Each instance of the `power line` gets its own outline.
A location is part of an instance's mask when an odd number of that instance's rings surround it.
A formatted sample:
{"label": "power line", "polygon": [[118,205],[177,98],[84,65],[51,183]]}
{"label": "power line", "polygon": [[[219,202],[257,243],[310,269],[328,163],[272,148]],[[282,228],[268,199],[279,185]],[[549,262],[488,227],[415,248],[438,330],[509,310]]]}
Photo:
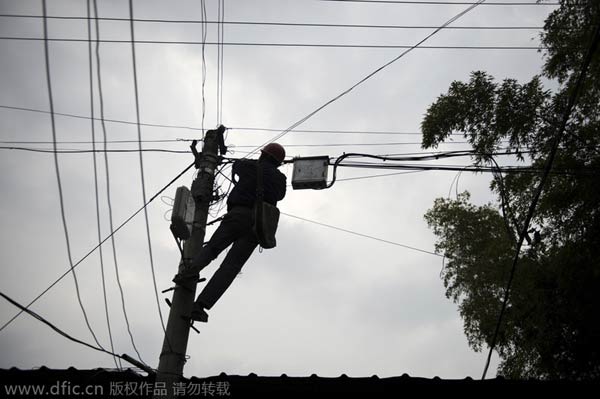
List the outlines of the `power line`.
{"label": "power line", "polygon": [[[114,221],[112,207],[110,176],[108,153],[106,152],[107,148],[107,131],[104,114],[104,101],[103,88],[101,76],[101,70],[100,43],[96,42],[96,59],[98,91],[100,110],[100,120],[103,133],[104,163],[105,169],[107,205],[109,220],[109,227],[111,232],[114,231]],[[111,235],[110,238],[116,279],[119,290],[121,302],[121,307],[130,341],[135,352],[139,360],[144,363],[140,353],[136,345],[131,328],[126,308],[124,292],[120,277],[116,246],[114,235]],[[100,39],[100,30],[97,18],[95,23],[96,33],[96,37]],[[93,0],[94,8],[94,13],[96,17],[98,16],[97,0]]]}
{"label": "power line", "polygon": [[[307,222],[315,224],[333,229],[362,237],[367,238],[386,243],[417,251],[437,256],[443,256],[433,252],[429,251],[399,243],[387,240],[345,229],[316,221],[294,215],[289,214],[284,212],[280,212],[281,214]],[[227,176],[224,173],[220,172],[226,179],[233,183],[232,179]],[[369,178],[368,176],[363,178]]]}
{"label": "power line", "polygon": [[[94,116],[94,104],[93,73],[92,44],[91,41],[88,45],[89,76],[90,110],[91,119],[90,121],[92,144],[92,149],[96,150],[95,124],[93,120]],[[100,267],[101,271],[102,289],[105,313],[108,331],[111,352],[115,352],[111,328],[106,290],[106,283],[102,248],[100,248],[99,253]],[[96,154],[92,153],[94,180],[94,188],[98,242],[101,242],[101,230],[100,215],[97,165],[96,158]],[[86,0],[86,10],[88,18],[87,25],[88,38],[92,38],[91,27],[91,19],[89,19],[91,13],[90,0]],[[116,367],[121,369],[120,359],[117,363],[117,357],[113,355],[113,359]]]}
{"label": "power line", "polygon": [[143,362],[137,362],[126,354],[119,355],[113,352],[108,351],[101,347],[94,346],[86,342],[73,337],[51,323],[45,318],[14,300],[2,292],[0,292],[0,296],[1,296],[10,303],[21,310],[21,312],[25,312],[48,326],[60,335],[72,341],[97,351],[111,355],[115,358],[122,359],[134,365],[138,369],[146,372],[149,374],[155,374],[156,370],[152,368]]}
{"label": "power line", "polygon": [[[439,26],[427,25],[386,25],[364,24],[350,24],[316,23],[280,22],[254,21],[214,21],[208,20],[203,22],[209,24],[224,25],[269,26],[304,27],[337,28],[384,29],[435,29]],[[544,26],[450,26],[443,28],[446,30],[542,30]],[[152,19],[133,18],[134,22],[139,23],[187,24],[202,24],[202,21],[194,20]],[[87,18],[80,16],[48,16],[47,19],[68,20],[84,20]],[[38,15],[10,14],[0,14],[0,17],[15,18],[42,18]],[[128,18],[108,17],[96,17],[95,20],[106,21],[129,22]]]}
{"label": "power line", "polygon": [[[407,49],[411,50],[418,49],[441,50],[542,50],[548,48],[543,46],[502,46],[466,45],[460,46],[456,45],[436,46],[387,45],[367,44],[318,43],[294,43],[260,42],[226,42],[220,43],[214,42],[190,41],[172,40],[174,41],[162,40],[136,40],[132,43],[139,44],[168,45],[190,45],[215,46],[219,45],[224,46],[237,46],[246,47],[250,46],[261,47],[301,47],[324,48],[346,48],[379,49]],[[43,38],[29,37],[1,36],[0,40],[31,41],[40,41],[44,40]],[[88,39],[74,38],[49,38],[48,41],[82,43],[88,42]],[[120,39],[102,39],[98,41],[103,43],[124,44],[131,44],[132,40]],[[94,42],[98,40],[91,40]]]}
{"label": "power line", "polygon": [[[432,165],[396,164],[381,164],[362,162],[347,162],[349,163],[338,164],[337,167],[363,168],[370,169],[396,169],[423,171],[456,171],[485,172],[494,172],[495,169],[491,167],[481,167],[470,165]],[[19,147],[4,147],[0,146],[0,150],[4,149],[17,150],[46,153],[87,153],[95,152],[106,153],[114,152],[123,153],[139,153],[140,149],[120,150],[63,150],[39,149]],[[506,167],[498,170],[507,173],[539,173],[541,169],[525,167]],[[590,173],[582,173],[588,176],[592,172],[596,172],[599,170],[592,168],[583,168],[579,170],[575,169],[555,170],[553,174],[564,174],[573,175],[582,174],[581,171]],[[158,149],[142,149],[141,152],[158,152],[184,154],[188,154],[189,151],[168,150]],[[501,156],[506,156],[515,155],[518,153],[507,151],[505,152],[496,152],[492,155]],[[415,154],[420,155],[427,154],[427,152],[422,153],[407,153],[399,155],[406,155]],[[387,154],[385,155],[376,155],[380,157],[398,154]],[[441,153],[431,153],[438,157]],[[522,151],[519,153],[527,153],[530,151]],[[339,179],[339,181],[344,180],[353,180],[351,179]],[[246,147],[255,148],[255,146],[243,146]],[[285,162],[293,162],[291,160]],[[322,146],[329,146],[325,144]]]}
{"label": "power line", "polygon": [[[325,103],[304,117],[293,124],[288,128],[270,140],[264,143],[263,145],[278,140],[294,129],[304,123],[309,119],[328,106],[352,91],[354,89],[371,78],[409,53],[420,46],[444,28],[459,19],[485,0],[481,0],[456,15],[437,28],[420,41],[403,52],[399,55],[375,70],[350,87]],[[251,153],[256,152],[255,148]]]}
{"label": "power line", "polygon": [[[381,135],[422,135],[421,132],[388,131],[368,130],[343,130],[309,129],[294,129],[293,133],[322,134],[358,134]],[[201,127],[180,125],[158,124],[140,123],[141,126],[147,127],[166,128],[202,131]],[[241,127],[235,126],[227,128],[227,130],[233,130],[262,132],[280,132],[286,129],[276,128],[254,127]],[[49,111],[31,108],[2,105],[0,107],[1,108],[29,112],[49,114]],[[68,113],[61,113],[55,112],[54,115],[72,118],[90,120],[89,116],[80,115]],[[105,119],[104,122],[132,125],[136,125],[136,122],[113,119]],[[143,142],[159,142],[182,141],[191,141],[195,139],[173,139],[171,140],[143,140]],[[137,143],[137,140],[117,140],[108,142],[115,143]],[[21,143],[26,144],[35,142],[15,141],[0,141],[2,143],[16,144]],[[85,141],[73,141],[69,142],[61,142],[67,144],[79,144],[90,143]],[[461,133],[453,133],[450,135],[463,136]],[[49,142],[39,142],[39,144],[45,143]],[[93,120],[101,120],[97,118]]]}
{"label": "power line", "polygon": [[[292,148],[297,147],[338,147],[361,146],[389,146],[412,145],[421,145],[421,142],[385,142],[383,143],[335,143],[313,144],[282,144],[283,146]],[[256,145],[232,145],[231,148],[235,150],[237,148],[256,148]],[[453,141],[444,144],[471,144],[467,141]]]}
{"label": "power line", "polygon": [[[294,133],[326,134],[358,134],[381,135],[422,135],[422,132],[412,132],[390,131],[366,130],[336,130],[314,129],[294,129]],[[280,132],[285,129],[270,128],[252,127],[232,127],[227,130],[255,131],[276,132]],[[452,135],[458,135],[462,136],[462,134],[456,133],[452,133]]]}
{"label": "power line", "polygon": [[184,174],[194,166],[193,162],[162,188],[141,207],[123,222],[106,237],[96,246],[92,249],[63,274],[59,277],[27,305],[18,313],[14,316],[1,327],[0,328],[0,332],[4,329],[21,314],[44,295],[51,289],[75,268],[91,255],[95,251],[115,234],[123,227],[143,210],[161,194]]}
{"label": "power line", "polygon": [[490,363],[492,353],[495,347],[504,313],[506,309],[510,293],[510,290],[515,273],[522,245],[529,228],[529,225],[534,215],[536,207],[547,179],[551,172],[552,166],[562,137],[573,108],[576,102],[579,91],[600,40],[600,24],[596,27],[593,39],[585,57],[582,62],[581,69],[573,90],[571,91],[565,111],[559,128],[554,138],[550,152],[543,172],[531,203],[519,237],[513,260],[510,274],[505,291],[501,309],[492,340],[481,380],[485,379]]}
{"label": "power line", "polygon": [[417,170],[415,171],[408,171],[391,173],[372,175],[355,177],[351,178],[347,178],[337,179],[337,182],[345,181],[364,180],[368,179],[385,177],[410,174],[425,172],[422,170]]}
{"label": "power line", "polygon": [[[351,163],[347,164],[339,164],[338,167],[345,167],[371,169],[410,170],[433,171],[461,171],[483,173],[494,173],[497,169],[492,167],[453,165],[425,165],[403,164],[390,164],[386,165],[363,163]],[[560,175],[581,176],[596,177],[600,171],[600,169],[590,168],[575,169],[553,170],[551,174]],[[499,170],[503,173],[522,173],[535,174],[542,173],[543,169],[539,168],[523,167],[509,167],[505,166]]]}
{"label": "power line", "polygon": [[0,150],[13,150],[33,152],[43,153],[58,154],[58,153],[65,154],[95,153],[130,153],[157,152],[166,153],[189,154],[189,150],[184,151],[182,150],[154,149],[105,149],[59,149],[55,150],[12,146],[0,146]]}
{"label": "power line", "polygon": [[[22,141],[4,140],[0,140],[0,144],[51,144],[54,142],[48,141],[40,141],[34,140]],[[171,143],[192,141],[195,139],[173,139],[151,140],[142,140],[142,143]],[[58,140],[56,144],[100,144],[105,142],[103,141],[62,141]],[[136,140],[107,140],[106,143],[117,144],[130,144],[134,143],[136,144],[139,142]]]}
{"label": "power line", "polygon": [[116,359],[117,358],[121,359],[122,357],[119,355],[114,353],[114,351],[108,351],[100,346],[97,347],[93,345],[73,337],[57,327],[41,316],[35,312],[20,304],[2,292],[0,292],[0,296],[1,296],[10,303],[21,310],[21,312],[25,312],[45,324],[51,328],[56,332],[62,336],[72,341],[85,346],[94,350],[108,354],[112,356]]}
{"label": "power line", "polygon": [[[223,94],[224,72],[224,47],[222,44],[224,41],[224,30],[225,0],[218,0],[217,34],[218,38],[217,42],[220,43],[217,47],[217,94],[216,99],[217,107],[217,125],[222,125],[223,103]],[[204,25],[205,27],[207,22],[204,18]]]}
{"label": "power line", "polygon": [[[360,176],[351,178],[347,178],[337,179],[337,182],[346,181],[365,180],[369,179],[386,177],[393,176],[404,175],[408,174],[421,173],[425,171],[418,170],[416,171],[410,171],[398,172],[382,174],[372,175]],[[287,187],[293,187],[293,185],[288,183]]]}
{"label": "power line", "polygon": [[[471,2],[460,2],[438,1],[414,1],[392,0],[320,0],[327,2],[363,3],[384,4],[398,4],[421,5],[476,5],[479,3]],[[525,2],[487,2],[482,5],[497,6],[537,6],[541,5],[548,6],[556,6],[561,4],[559,3]]]}
{"label": "power line", "polygon": [[434,252],[425,250],[418,248],[395,242],[383,239],[346,229],[323,223],[312,220],[305,218],[293,215],[281,211],[281,214],[297,219],[307,222],[315,224],[333,229],[362,237],[367,238],[405,248],[436,256],[441,257],[443,256]]}
{"label": "power line", "polygon": [[[204,129],[205,117],[206,109],[205,88],[207,72],[205,52],[207,36],[207,26],[203,21],[202,23],[202,41],[199,43],[202,45],[201,50],[201,82],[202,80],[201,89],[202,106],[201,115],[202,115],[201,120],[202,138],[204,139],[205,132]],[[202,21],[206,19],[206,5],[205,0],[200,0],[201,14]]]}
{"label": "power line", "polygon": [[[139,161],[141,177],[141,183],[143,203],[146,203],[145,183],[142,147],[141,138],[142,140],[140,121],[139,98],[136,59],[134,28],[133,15],[133,0],[129,0],[130,33],[131,35],[131,48],[133,72],[135,103],[137,127],[139,155]],[[166,330],[160,305],[160,301],[158,291],[154,266],[148,214],[146,206],[144,209],[144,216],[150,264],[153,284],[157,307],[162,328],[166,335]]]}
{"label": "power line", "polygon": [[[199,127],[177,125],[155,124],[143,123],[138,123],[142,126],[147,127],[166,128],[181,129],[199,131],[203,130]],[[0,105],[0,108],[23,111],[48,114],[51,113],[48,111],[37,109],[22,107],[10,106],[4,105]],[[91,117],[81,115],[66,113],[61,113],[55,112],[54,115],[72,118],[89,120]],[[137,126],[138,122],[113,119],[104,118],[104,122],[124,124]],[[137,143],[137,139],[136,141],[127,141]],[[93,120],[101,120],[97,118]]]}
{"label": "power line", "polygon": [[[156,148],[130,149],[57,149],[56,150],[50,149],[15,146],[0,146],[0,150],[13,150],[34,152],[47,153],[80,154],[78,153],[128,153],[151,152],[156,152],[182,154],[190,154],[189,150],[176,150]],[[312,144],[281,144],[288,148],[309,148],[332,147],[369,147],[417,145],[421,145],[421,142],[384,142],[382,143],[334,143]],[[228,148],[234,151],[239,148],[256,148],[256,145],[232,145]],[[466,141],[453,141],[444,144],[471,144]]]}
{"label": "power line", "polygon": [[[97,345],[102,348],[89,322],[88,316],[82,301],[80,293],[78,280],[73,267],[73,261],[72,257],[68,230],[64,206],[64,202],[61,179],[57,153],[54,153],[54,163],[59,195],[61,218],[66,244],[69,264],[75,282],[76,294],[78,301],[84,317],[85,322]],[[54,149],[56,149],[56,127],[53,112],[54,107],[50,66],[48,41],[44,40],[44,48],[45,66],[47,90],[50,110],[52,137]],[[45,40],[48,34],[47,20],[43,18],[43,33]],[[46,0],[42,0],[43,15],[46,15],[47,9]]]}

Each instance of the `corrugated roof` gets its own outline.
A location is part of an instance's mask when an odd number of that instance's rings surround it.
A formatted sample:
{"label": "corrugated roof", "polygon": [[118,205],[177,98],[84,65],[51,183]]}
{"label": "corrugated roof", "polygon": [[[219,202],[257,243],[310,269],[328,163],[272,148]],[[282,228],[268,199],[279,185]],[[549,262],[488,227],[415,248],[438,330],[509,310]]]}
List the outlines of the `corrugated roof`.
{"label": "corrugated roof", "polygon": [[[578,392],[585,393],[590,389],[597,390],[600,385],[600,381],[576,382],[569,381],[509,380],[500,377],[483,381],[470,378],[448,380],[437,377],[431,378],[412,377],[407,374],[397,377],[350,377],[344,374],[338,377],[320,377],[315,374],[308,377],[291,377],[284,374],[277,376],[259,376],[253,373],[244,376],[222,373],[217,376],[205,377],[193,377],[185,379],[176,387],[178,393],[177,398],[196,397],[278,397],[282,398],[299,397],[329,396],[333,394],[343,394],[364,395],[368,397],[379,397],[391,394],[396,396],[413,392],[420,394],[429,393],[441,393],[446,395],[452,393],[476,392],[481,394],[500,393],[539,394],[546,391],[553,393],[566,393],[572,396]],[[90,397],[119,397],[152,398],[156,390],[165,388],[154,384],[155,375],[142,375],[130,368],[122,371],[103,369],[79,370],[73,367],[66,369],[50,369],[46,367],[28,370],[22,370],[14,367],[10,369],[0,369],[1,392],[10,397],[32,397],[25,395],[18,396],[15,390],[17,386],[44,386],[45,391],[64,389],[51,395],[57,397],[87,397],[73,394],[76,386],[79,391],[88,387],[102,387],[102,396],[92,395]],[[12,390],[13,394],[9,395],[7,388]]]}

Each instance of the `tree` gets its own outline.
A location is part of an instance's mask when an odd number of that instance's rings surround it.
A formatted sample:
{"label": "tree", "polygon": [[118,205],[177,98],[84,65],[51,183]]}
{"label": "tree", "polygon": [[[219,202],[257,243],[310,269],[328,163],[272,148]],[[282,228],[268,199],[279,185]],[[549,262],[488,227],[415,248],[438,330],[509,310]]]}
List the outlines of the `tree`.
{"label": "tree", "polygon": [[[575,379],[600,378],[600,211],[600,51],[596,49],[560,143],[552,173],[544,186],[525,245],[519,254],[519,262],[496,347],[501,359],[498,373],[512,378]],[[474,160],[477,164],[493,162],[493,153],[505,148],[517,153],[518,160],[540,169],[544,167],[586,55],[595,39],[600,22],[600,2],[593,0],[564,1],[547,19],[541,37],[545,52],[545,64],[540,75],[523,84],[508,78],[500,83],[483,71],[473,72],[468,83],[456,81],[428,109],[422,124],[422,148],[435,148],[453,133],[462,133],[476,152]],[[443,278],[447,296],[458,303],[469,343],[476,351],[491,343],[516,247],[516,241],[542,173],[512,173],[504,176],[496,172],[490,186],[500,205],[477,206],[470,204],[468,192],[454,200],[438,199],[424,217],[438,238],[436,249],[447,257]],[[557,80],[559,87],[554,93],[544,89],[541,77]]]}

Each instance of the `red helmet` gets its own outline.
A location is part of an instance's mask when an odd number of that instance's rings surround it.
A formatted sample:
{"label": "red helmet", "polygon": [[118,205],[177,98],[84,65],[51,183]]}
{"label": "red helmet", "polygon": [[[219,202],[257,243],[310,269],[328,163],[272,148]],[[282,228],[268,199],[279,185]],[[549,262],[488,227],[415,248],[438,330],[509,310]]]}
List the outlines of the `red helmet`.
{"label": "red helmet", "polygon": [[263,154],[267,154],[271,156],[273,158],[280,164],[282,163],[285,158],[285,152],[284,147],[277,143],[270,143],[265,146],[261,151]]}

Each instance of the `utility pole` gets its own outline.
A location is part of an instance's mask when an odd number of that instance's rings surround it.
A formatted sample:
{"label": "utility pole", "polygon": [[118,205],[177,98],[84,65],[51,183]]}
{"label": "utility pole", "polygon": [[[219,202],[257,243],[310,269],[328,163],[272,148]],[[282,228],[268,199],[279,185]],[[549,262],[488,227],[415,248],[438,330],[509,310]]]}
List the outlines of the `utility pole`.
{"label": "utility pole", "polygon": [[[195,298],[197,281],[191,281],[183,286],[177,285],[174,290],[165,336],[162,347],[156,380],[157,383],[165,383],[168,398],[174,398],[173,384],[180,381],[183,376],[183,371],[191,323],[189,318]],[[220,126],[215,130],[206,131],[201,154],[195,151],[195,143],[191,146],[197,161],[195,165],[198,170],[198,174],[192,185],[191,191],[195,205],[195,211],[191,234],[184,244],[183,249],[183,255],[185,259],[191,259],[203,246],[209,206],[212,199],[215,176],[215,171],[219,163],[218,150],[223,154],[225,150],[223,138],[224,127]],[[184,266],[184,258],[179,263],[179,272]],[[164,397],[162,394],[157,397]]]}

